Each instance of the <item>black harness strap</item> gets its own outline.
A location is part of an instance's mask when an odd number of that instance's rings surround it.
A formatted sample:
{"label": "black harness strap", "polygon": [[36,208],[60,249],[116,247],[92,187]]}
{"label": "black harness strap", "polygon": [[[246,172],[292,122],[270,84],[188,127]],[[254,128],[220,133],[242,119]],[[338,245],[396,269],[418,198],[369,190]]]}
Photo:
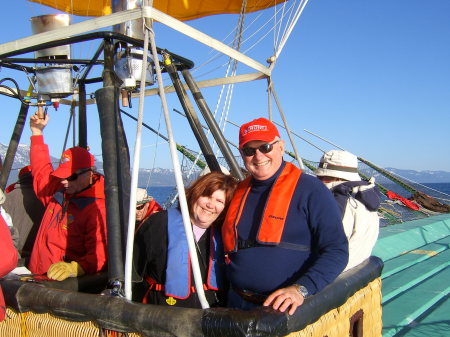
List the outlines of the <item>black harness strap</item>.
{"label": "black harness strap", "polygon": [[238,249],[246,249],[256,247],[262,247],[273,246],[281,248],[299,251],[303,251],[307,252],[310,251],[310,247],[306,245],[303,245],[285,242],[279,242],[281,243],[272,245],[262,244],[253,239],[245,240],[238,239],[237,245]]}

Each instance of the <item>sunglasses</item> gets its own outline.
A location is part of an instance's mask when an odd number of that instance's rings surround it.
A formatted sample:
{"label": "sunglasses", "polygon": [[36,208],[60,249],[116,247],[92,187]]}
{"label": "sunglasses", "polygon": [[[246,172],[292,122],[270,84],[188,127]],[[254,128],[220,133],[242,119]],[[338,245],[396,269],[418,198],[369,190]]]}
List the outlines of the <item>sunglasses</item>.
{"label": "sunglasses", "polygon": [[145,204],[141,204],[136,206],[136,210],[142,210],[145,206],[147,204],[143,203]]}
{"label": "sunglasses", "polygon": [[86,169],[81,171],[77,173],[75,173],[68,177],[63,180],[72,181],[77,180],[79,176],[87,172],[91,171],[90,167],[89,169]]}
{"label": "sunglasses", "polygon": [[276,141],[272,143],[267,143],[263,144],[256,148],[250,147],[243,147],[241,150],[244,155],[248,157],[253,156],[256,154],[256,150],[259,150],[261,153],[266,154],[272,151],[273,149],[273,145],[279,142],[279,140]]}

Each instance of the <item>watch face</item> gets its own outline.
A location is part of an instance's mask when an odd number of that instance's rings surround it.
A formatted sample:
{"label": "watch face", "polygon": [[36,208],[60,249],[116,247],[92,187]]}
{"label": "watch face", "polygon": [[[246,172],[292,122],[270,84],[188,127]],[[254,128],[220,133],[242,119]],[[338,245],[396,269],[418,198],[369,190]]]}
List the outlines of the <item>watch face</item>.
{"label": "watch face", "polygon": [[301,285],[297,285],[298,292],[305,298],[309,295],[308,291],[305,287]]}

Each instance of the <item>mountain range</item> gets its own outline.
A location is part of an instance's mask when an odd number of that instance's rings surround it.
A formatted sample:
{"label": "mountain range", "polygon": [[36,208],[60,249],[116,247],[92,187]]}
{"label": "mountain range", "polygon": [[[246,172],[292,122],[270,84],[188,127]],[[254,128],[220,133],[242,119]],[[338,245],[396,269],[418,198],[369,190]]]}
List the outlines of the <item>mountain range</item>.
{"label": "mountain range", "polygon": [[[424,171],[408,170],[392,168],[385,168],[385,169],[409,180],[420,183],[450,183],[450,172],[444,171],[432,171],[428,170]],[[139,173],[138,182],[139,186],[176,186],[174,175],[172,169],[158,168],[152,169],[140,169]],[[17,180],[17,175],[20,168],[29,164],[29,146],[24,144],[19,144],[16,155],[8,182],[8,184]],[[0,157],[4,160],[8,146],[0,143]],[[102,163],[96,161],[96,166],[99,172],[103,173],[103,167]],[[54,166],[57,166],[59,159],[54,157],[50,157]]]}
{"label": "mountain range", "polygon": [[[140,169],[139,173],[138,182],[139,186],[176,186],[173,169],[155,168],[153,169]],[[19,144],[9,178],[7,185],[17,181],[18,172],[23,167],[29,164],[29,145]],[[0,158],[4,161],[8,146],[0,143]],[[103,173],[103,163],[96,160],[95,164],[98,172]],[[58,166],[59,159],[55,157],[50,157],[54,167]]]}
{"label": "mountain range", "polygon": [[394,173],[399,176],[403,177],[411,181],[422,183],[450,183],[450,172],[444,171],[433,171],[429,170],[421,171],[410,170],[391,168],[386,168],[386,170]]}

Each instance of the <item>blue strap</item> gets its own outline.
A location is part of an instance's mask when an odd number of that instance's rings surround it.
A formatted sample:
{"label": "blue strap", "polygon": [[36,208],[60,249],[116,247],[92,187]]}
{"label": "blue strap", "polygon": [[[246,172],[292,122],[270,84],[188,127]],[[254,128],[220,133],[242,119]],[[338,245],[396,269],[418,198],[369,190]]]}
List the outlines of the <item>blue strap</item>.
{"label": "blue strap", "polygon": [[[75,198],[71,198],[69,201],[73,203],[80,209],[82,209],[95,201],[98,198],[90,197],[77,197]],[[57,202],[62,208],[64,201],[64,193],[62,190],[58,190],[53,196],[54,198]]]}
{"label": "blue strap", "polygon": [[167,262],[166,274],[165,291],[166,295],[184,299],[190,296],[190,269],[188,245],[181,214],[177,209],[170,209],[167,211],[168,215],[168,239]]}
{"label": "blue strap", "polygon": [[[191,278],[191,269],[187,239],[181,214],[178,209],[168,209],[168,241],[167,260],[165,288],[165,292],[166,296],[170,296],[182,299],[189,297],[192,283]],[[209,272],[208,274],[209,278],[207,284],[208,288],[216,289],[223,286],[224,276],[224,258],[222,241],[220,237],[220,231],[213,232],[212,247],[213,252],[210,255]]]}

